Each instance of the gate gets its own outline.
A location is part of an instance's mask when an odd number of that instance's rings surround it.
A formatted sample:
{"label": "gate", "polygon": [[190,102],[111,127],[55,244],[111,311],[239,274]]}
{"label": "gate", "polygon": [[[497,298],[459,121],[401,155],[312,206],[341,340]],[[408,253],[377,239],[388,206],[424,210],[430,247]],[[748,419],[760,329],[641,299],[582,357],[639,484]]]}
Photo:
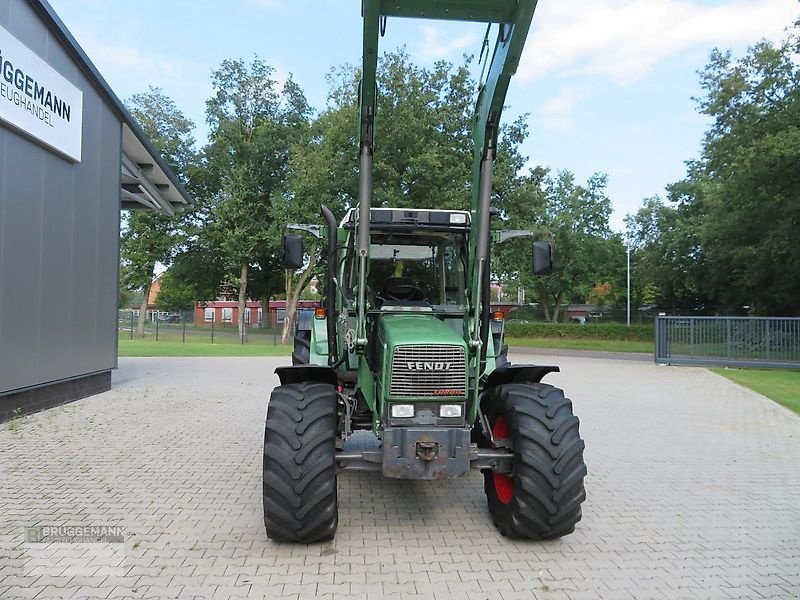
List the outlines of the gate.
{"label": "gate", "polygon": [[772,368],[800,368],[800,318],[740,317],[700,317],[658,316],[656,320],[655,359],[656,364],[734,366]]}

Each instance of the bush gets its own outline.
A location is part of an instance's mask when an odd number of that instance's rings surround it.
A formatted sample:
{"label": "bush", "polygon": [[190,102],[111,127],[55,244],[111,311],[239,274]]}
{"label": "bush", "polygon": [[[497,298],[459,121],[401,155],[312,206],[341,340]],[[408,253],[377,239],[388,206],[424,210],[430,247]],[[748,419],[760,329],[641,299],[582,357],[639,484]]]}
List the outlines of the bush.
{"label": "bush", "polygon": [[505,333],[506,337],[523,338],[559,338],[613,340],[640,341],[653,342],[655,329],[653,325],[627,325],[615,323],[603,323],[591,324],[532,322],[530,323],[510,323],[505,325]]}

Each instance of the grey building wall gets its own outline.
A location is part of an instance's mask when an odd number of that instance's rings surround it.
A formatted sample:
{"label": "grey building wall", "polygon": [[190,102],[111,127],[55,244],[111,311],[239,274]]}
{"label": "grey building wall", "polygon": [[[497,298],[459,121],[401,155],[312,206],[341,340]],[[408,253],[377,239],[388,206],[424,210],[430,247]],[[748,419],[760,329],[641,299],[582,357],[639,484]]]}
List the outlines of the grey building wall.
{"label": "grey building wall", "polygon": [[0,124],[0,395],[7,392],[109,370],[116,366],[120,199],[121,122],[25,0],[0,0],[0,24],[83,92],[83,123],[82,162],[75,164]]}

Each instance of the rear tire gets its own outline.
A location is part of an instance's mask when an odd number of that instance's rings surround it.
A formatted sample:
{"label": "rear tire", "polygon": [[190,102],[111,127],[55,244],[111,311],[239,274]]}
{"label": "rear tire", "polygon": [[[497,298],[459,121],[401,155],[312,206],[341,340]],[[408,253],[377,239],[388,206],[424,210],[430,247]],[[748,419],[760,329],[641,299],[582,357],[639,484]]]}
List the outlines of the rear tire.
{"label": "rear tire", "polygon": [[310,363],[310,350],[311,330],[301,330],[297,329],[295,333],[292,356],[292,365],[305,365]]}
{"label": "rear tire", "polygon": [[338,516],[335,460],[337,425],[337,399],[334,387],[329,384],[307,382],[278,386],[273,391],[268,405],[263,454],[263,502],[264,518],[267,535],[275,541],[310,543],[334,538],[338,522]]}
{"label": "rear tire", "polygon": [[[581,504],[585,500],[584,478],[587,472],[583,457],[584,443],[579,434],[579,419],[573,415],[571,401],[565,398],[562,390],[546,384],[505,384],[490,391],[484,410],[496,439],[508,439],[514,452],[513,473],[509,476],[484,470],[484,486],[491,516],[500,533],[511,538],[541,540],[560,537],[573,532],[582,515]],[[483,440],[482,445],[489,446],[490,442]]]}
{"label": "rear tire", "polygon": [[495,369],[501,369],[506,367],[509,365],[508,356],[508,345],[504,344],[503,345],[500,352],[495,360]]}

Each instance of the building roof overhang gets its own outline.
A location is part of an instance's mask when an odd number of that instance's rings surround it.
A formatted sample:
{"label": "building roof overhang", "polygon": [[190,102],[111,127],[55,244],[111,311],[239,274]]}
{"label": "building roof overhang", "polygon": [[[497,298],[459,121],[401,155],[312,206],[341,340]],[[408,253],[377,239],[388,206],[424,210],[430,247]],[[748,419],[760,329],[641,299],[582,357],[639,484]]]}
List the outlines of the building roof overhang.
{"label": "building roof overhang", "polygon": [[121,206],[122,210],[147,209],[158,210],[170,215],[192,203],[191,197],[175,174],[152,144],[137,122],[116,95],[46,0],[28,0],[29,4],[58,39],[99,94],[119,117],[122,125],[121,182]]}

